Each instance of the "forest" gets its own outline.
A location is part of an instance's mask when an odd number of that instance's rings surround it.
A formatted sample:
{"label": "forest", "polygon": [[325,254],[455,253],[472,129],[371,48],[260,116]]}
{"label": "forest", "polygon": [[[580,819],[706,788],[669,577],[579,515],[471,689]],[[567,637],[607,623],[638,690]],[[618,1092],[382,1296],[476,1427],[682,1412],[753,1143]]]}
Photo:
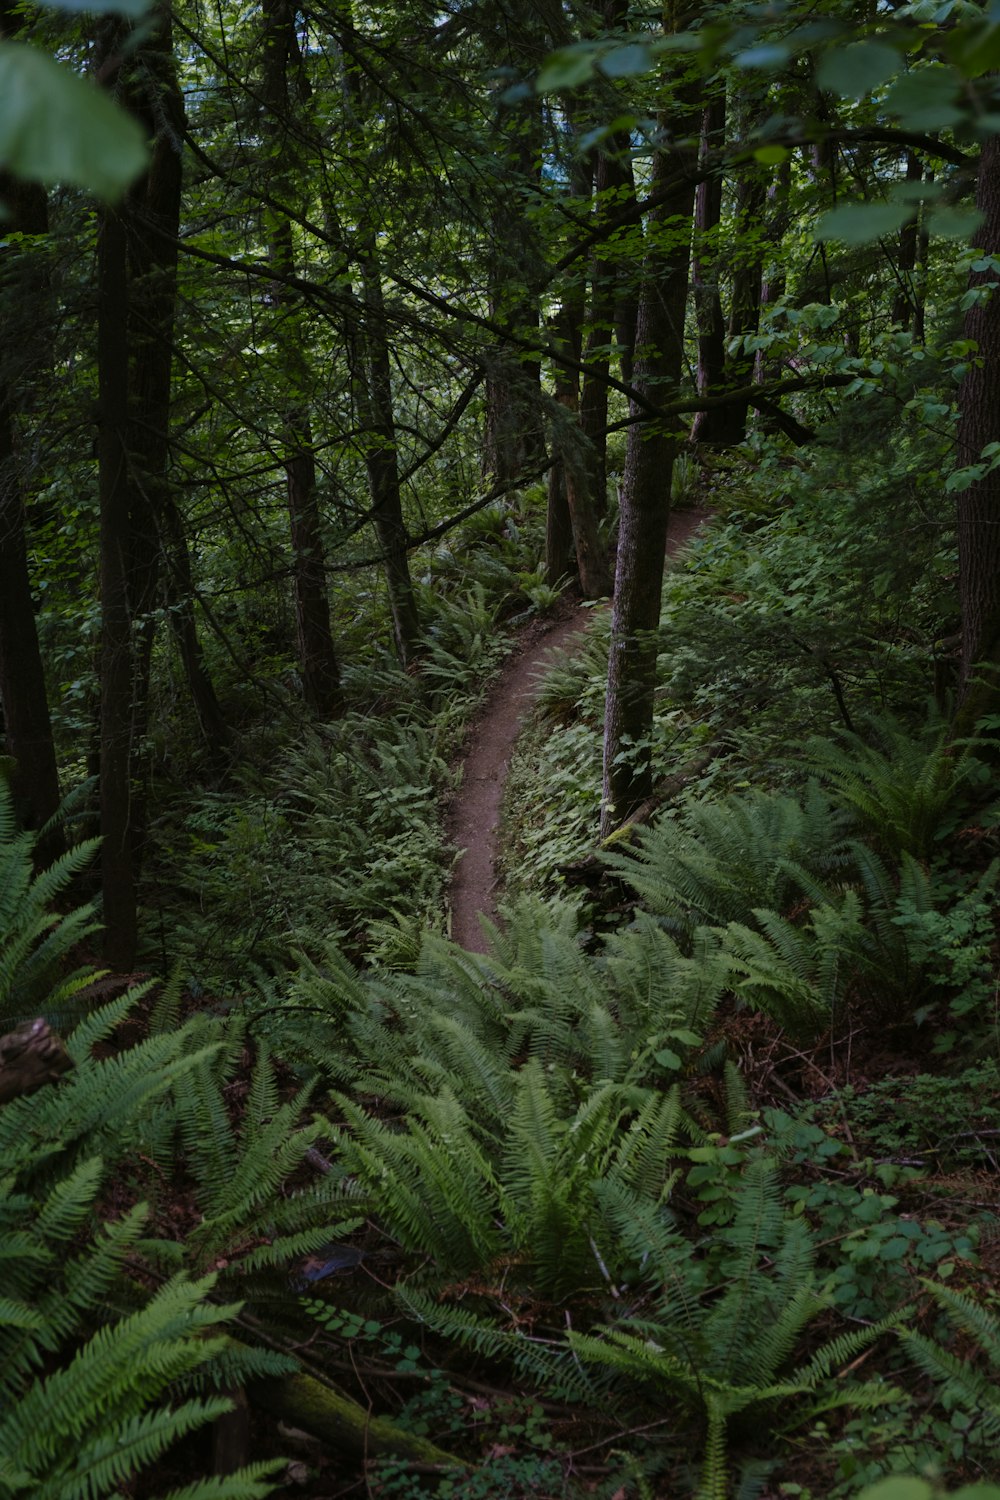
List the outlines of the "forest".
{"label": "forest", "polygon": [[[0,0],[0,1500],[349,1500],[1000,1500],[1000,297],[1000,4],[995,0],[539,0],[215,0]],[[478,776],[503,792],[498,831],[457,814]],[[483,894],[458,896],[474,856],[485,860]]]}

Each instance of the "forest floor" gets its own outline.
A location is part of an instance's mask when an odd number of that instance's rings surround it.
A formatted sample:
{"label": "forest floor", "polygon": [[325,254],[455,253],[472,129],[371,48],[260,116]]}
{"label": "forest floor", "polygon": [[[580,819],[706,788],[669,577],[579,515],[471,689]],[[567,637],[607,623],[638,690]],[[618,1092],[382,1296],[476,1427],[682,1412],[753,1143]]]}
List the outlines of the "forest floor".
{"label": "forest floor", "polygon": [[[534,621],[524,630],[470,729],[463,756],[461,782],[449,810],[446,827],[450,844],[463,852],[456,862],[449,893],[450,937],[469,952],[485,952],[487,947],[479,916],[496,921],[498,890],[497,862],[502,798],[511,755],[539,688],[547,660],[584,632],[592,612],[585,604],[566,602],[556,615]],[[709,514],[704,509],[672,512],[667,535],[667,556],[674,559]]]}

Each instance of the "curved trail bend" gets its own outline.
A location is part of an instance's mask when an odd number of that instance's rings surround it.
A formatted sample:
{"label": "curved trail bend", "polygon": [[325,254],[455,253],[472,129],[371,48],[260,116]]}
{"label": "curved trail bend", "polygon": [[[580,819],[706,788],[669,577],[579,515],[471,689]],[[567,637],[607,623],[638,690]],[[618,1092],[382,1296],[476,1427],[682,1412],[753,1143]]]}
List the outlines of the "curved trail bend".
{"label": "curved trail bend", "polygon": [[[484,952],[487,948],[478,919],[480,914],[496,920],[496,861],[501,802],[511,754],[539,687],[540,670],[549,654],[561,650],[585,630],[591,611],[578,604],[567,617],[535,625],[505,664],[470,732],[464,759],[462,781],[450,807],[447,823],[449,841],[464,852],[456,862],[449,893],[452,939],[470,952]],[[667,555],[673,559],[705,518],[705,512],[695,510],[671,514],[667,540]]]}

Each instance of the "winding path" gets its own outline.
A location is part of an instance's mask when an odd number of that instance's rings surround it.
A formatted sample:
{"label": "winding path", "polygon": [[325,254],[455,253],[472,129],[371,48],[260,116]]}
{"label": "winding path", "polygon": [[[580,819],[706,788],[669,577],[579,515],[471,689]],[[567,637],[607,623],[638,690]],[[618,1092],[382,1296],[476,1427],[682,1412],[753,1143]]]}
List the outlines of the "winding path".
{"label": "winding path", "polygon": [[[447,829],[450,843],[465,851],[456,862],[449,894],[451,938],[469,952],[485,952],[487,946],[480,927],[479,915],[496,919],[496,858],[502,796],[512,751],[539,688],[540,670],[551,653],[561,650],[583,632],[591,615],[591,609],[579,604],[568,614],[555,620],[534,622],[505,664],[468,736],[462,781],[449,810]],[[696,509],[672,514],[667,537],[667,556],[673,559],[707,515]]]}

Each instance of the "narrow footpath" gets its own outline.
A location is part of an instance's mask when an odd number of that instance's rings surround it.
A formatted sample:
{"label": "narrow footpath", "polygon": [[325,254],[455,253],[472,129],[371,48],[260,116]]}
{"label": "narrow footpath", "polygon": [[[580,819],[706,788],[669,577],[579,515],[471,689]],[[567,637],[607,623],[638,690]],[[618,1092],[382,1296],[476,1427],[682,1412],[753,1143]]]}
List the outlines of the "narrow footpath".
{"label": "narrow footpath", "polygon": [[[547,657],[568,647],[584,631],[593,611],[579,604],[563,617],[533,624],[505,664],[469,734],[460,786],[452,802],[447,821],[448,840],[463,853],[456,862],[449,894],[451,938],[469,952],[487,951],[479,920],[481,914],[495,921],[497,893],[496,863],[501,804],[511,755],[536,695]],[[672,560],[706,518],[706,511],[692,510],[672,514],[667,537],[667,556]]]}

